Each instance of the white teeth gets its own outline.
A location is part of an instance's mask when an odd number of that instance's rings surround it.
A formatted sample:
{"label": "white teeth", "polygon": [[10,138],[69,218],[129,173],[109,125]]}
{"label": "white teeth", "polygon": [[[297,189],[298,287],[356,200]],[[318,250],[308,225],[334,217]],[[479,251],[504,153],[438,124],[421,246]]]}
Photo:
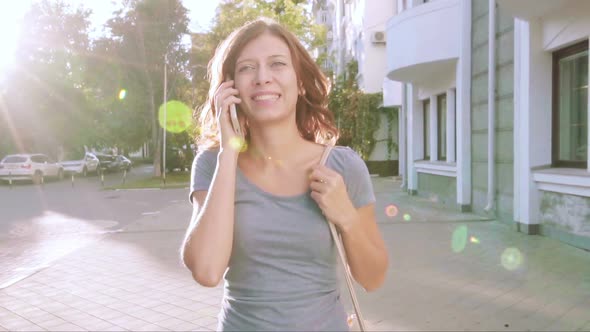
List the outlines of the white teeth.
{"label": "white teeth", "polygon": [[272,94],[274,95],[260,95],[253,98],[256,101],[273,100],[279,99],[277,98],[280,96]]}

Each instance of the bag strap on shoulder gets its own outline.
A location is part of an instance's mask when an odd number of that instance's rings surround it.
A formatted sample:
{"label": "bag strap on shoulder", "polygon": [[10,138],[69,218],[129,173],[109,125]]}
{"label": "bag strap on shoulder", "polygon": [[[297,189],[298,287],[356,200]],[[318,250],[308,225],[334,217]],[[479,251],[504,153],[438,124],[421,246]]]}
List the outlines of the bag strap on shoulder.
{"label": "bag strap on shoulder", "polygon": [[330,151],[332,150],[332,146],[328,145],[327,145],[324,150],[322,156],[320,160],[320,165],[324,166],[326,162],[328,157],[329,157]]}
{"label": "bag strap on shoulder", "polygon": [[[348,288],[354,308],[357,320],[359,325],[360,331],[366,331],[363,318],[361,313],[360,306],[357,299],[352,280],[352,278],[345,251],[340,237],[333,223],[327,221],[330,228],[331,234],[333,239],[335,243],[339,254],[340,260],[342,262]],[[320,165],[324,166],[330,153],[333,146],[327,145],[324,151],[320,160]]]}

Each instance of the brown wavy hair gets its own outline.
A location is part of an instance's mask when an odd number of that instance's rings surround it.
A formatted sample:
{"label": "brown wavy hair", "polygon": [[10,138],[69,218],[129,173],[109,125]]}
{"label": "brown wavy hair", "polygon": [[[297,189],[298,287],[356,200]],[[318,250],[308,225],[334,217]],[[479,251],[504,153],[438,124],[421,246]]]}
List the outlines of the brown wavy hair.
{"label": "brown wavy hair", "polygon": [[[222,83],[233,76],[236,61],[242,50],[250,41],[267,32],[282,39],[287,45],[291,53],[298,82],[303,89],[303,95],[299,95],[296,105],[296,123],[301,136],[306,140],[322,144],[335,144],[339,134],[338,130],[334,124],[334,115],[328,108],[328,94],[330,90],[329,81],[295,35],[278,23],[268,18],[261,18],[247,23],[240,28],[232,32],[218,47],[208,66],[208,77],[210,84],[207,100],[199,109],[199,116],[200,132],[197,138],[197,143],[201,148],[208,149],[219,147],[219,130],[217,126],[214,101],[215,92]],[[248,130],[246,126],[246,141],[249,137]]]}

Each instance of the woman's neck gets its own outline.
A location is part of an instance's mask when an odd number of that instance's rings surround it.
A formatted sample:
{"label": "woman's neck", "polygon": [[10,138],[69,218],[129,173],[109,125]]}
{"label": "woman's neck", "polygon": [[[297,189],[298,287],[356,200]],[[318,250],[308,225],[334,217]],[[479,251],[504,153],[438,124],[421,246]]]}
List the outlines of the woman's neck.
{"label": "woman's neck", "polygon": [[249,159],[262,166],[271,164],[281,166],[287,163],[291,164],[299,158],[304,150],[306,144],[310,143],[300,136],[296,126],[292,128],[267,127],[262,130],[258,128],[253,128],[250,135],[250,141],[246,153]]}

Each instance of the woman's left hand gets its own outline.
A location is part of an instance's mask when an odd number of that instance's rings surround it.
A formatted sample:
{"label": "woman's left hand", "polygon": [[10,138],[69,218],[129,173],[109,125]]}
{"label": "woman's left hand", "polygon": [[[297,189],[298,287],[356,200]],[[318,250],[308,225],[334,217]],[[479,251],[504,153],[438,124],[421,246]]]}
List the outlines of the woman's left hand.
{"label": "woman's left hand", "polygon": [[325,166],[317,165],[312,168],[310,179],[311,196],[318,205],[328,220],[333,223],[343,232],[349,229],[357,218],[355,217],[357,213],[356,209],[349,198],[346,186],[342,177],[339,173]]}

